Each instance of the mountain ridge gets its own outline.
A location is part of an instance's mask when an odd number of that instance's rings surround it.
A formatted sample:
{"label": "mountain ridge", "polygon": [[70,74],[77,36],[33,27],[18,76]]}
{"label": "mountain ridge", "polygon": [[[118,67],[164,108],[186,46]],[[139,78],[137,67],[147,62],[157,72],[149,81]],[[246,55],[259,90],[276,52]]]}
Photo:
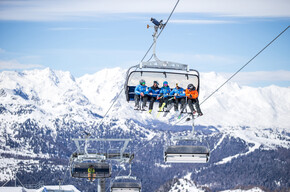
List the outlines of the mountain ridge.
{"label": "mountain ridge", "polygon": [[[132,138],[132,142],[129,147],[136,152],[134,174],[148,178],[156,178],[155,182],[144,181],[144,188],[148,191],[156,190],[170,178],[186,176],[189,172],[193,173],[190,179],[195,181],[200,185],[206,185],[215,190],[228,189],[236,186],[230,175],[240,174],[234,167],[243,165],[244,159],[255,159],[264,157],[257,162],[257,166],[263,165],[264,161],[271,162],[272,166],[267,164],[267,171],[274,166],[277,170],[282,170],[288,163],[283,156],[280,148],[286,149],[286,155],[290,147],[290,135],[289,126],[290,102],[287,98],[290,94],[290,88],[271,86],[263,88],[255,88],[243,86],[230,82],[201,106],[204,115],[196,120],[196,134],[200,144],[208,143],[211,150],[210,164],[189,166],[173,165],[167,166],[163,161],[163,149],[167,142],[181,130],[180,134],[188,134],[191,128],[189,123],[183,122],[175,126],[177,113],[170,113],[167,118],[156,118],[157,106],[154,106],[153,114],[144,113],[133,110],[133,103],[126,103],[124,93],[121,94],[106,118],[102,118],[123,87],[126,71],[120,68],[106,69],[93,74],[75,78],[68,72],[57,71],[47,68],[43,70],[35,70],[19,72],[0,72],[0,134],[0,149],[1,153],[0,168],[1,176],[0,181],[4,181],[12,177],[15,170],[24,165],[28,172],[23,171],[23,179],[30,171],[34,173],[50,174],[55,172],[59,174],[66,170],[67,160],[75,148],[72,138],[80,138],[85,130],[96,137],[115,138]],[[216,73],[211,73],[201,73],[200,103],[226,79]],[[259,178],[256,183],[271,188],[280,187],[274,182],[282,183],[282,187],[287,186],[287,176],[281,171],[281,175],[276,176],[270,174],[268,179],[275,178],[275,181],[267,182]],[[217,176],[227,177],[232,182],[222,185],[215,180]],[[237,172],[224,175],[220,170],[229,166]],[[244,185],[251,183],[251,178],[247,178],[247,174],[243,172]],[[278,155],[277,159],[284,164],[268,159],[269,155]],[[52,166],[45,168],[31,165],[31,163]],[[51,182],[57,182],[56,178],[52,176],[45,179]],[[164,178],[157,178],[156,173],[164,174]],[[146,170],[153,166],[157,172]],[[257,170],[257,174],[262,175],[262,171]],[[206,173],[214,173],[213,178]],[[250,167],[253,165],[248,162],[246,166]],[[282,177],[281,182],[277,177]],[[237,181],[239,185],[243,181]],[[83,186],[79,182],[75,184]],[[245,109],[249,110],[246,114]]]}

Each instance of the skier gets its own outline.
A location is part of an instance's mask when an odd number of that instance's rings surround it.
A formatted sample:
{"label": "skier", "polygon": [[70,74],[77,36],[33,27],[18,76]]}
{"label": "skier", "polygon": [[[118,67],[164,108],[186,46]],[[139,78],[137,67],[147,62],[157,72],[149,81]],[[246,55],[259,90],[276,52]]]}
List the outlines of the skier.
{"label": "skier", "polygon": [[157,98],[158,93],[159,95],[160,89],[158,86],[160,84],[156,81],[154,81],[153,84],[153,86],[148,89],[148,96],[150,101],[149,106],[149,113],[151,113],[153,108],[153,105]]}
{"label": "skier", "polygon": [[169,98],[169,95],[171,91],[167,81],[164,81],[163,83],[163,87],[160,89],[160,93],[157,98],[158,100],[159,98],[159,111],[163,110],[162,109],[162,107],[161,107],[164,102],[165,104],[165,110],[163,111],[167,111],[167,106]]}
{"label": "skier", "polygon": [[147,86],[144,84],[146,84],[145,80],[141,79],[139,82],[140,84],[135,87],[135,94],[134,98],[135,102],[135,110],[136,110],[140,109],[139,103],[141,98],[142,100],[143,98],[143,104],[142,102],[141,110],[144,111],[145,109],[148,97],[147,94],[149,92],[145,91],[147,90]]}
{"label": "skier", "polygon": [[88,178],[90,182],[91,180],[91,182],[95,179],[96,175],[95,174],[95,170],[93,166],[94,165],[90,165],[88,169]]}
{"label": "skier", "polygon": [[178,111],[178,105],[180,101],[181,105],[180,109],[183,109],[185,102],[185,92],[184,92],[185,90],[181,87],[178,86],[178,83],[176,83],[176,86],[170,93],[171,96],[174,96],[174,110],[177,111]]}
{"label": "skier", "polygon": [[195,86],[193,84],[189,84],[186,90],[185,91],[186,96],[188,100],[188,105],[190,109],[192,114],[194,115],[196,112],[193,107],[193,104],[195,104],[195,107],[199,116],[202,116],[203,114],[200,109],[198,98],[198,93]]}

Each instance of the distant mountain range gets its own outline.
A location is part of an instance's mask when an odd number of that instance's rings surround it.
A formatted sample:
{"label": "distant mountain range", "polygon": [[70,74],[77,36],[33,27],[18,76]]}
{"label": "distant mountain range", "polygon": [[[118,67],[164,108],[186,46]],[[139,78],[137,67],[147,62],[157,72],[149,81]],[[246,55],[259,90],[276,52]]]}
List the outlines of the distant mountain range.
{"label": "distant mountain range", "polygon": [[[185,134],[191,129],[190,123],[183,121],[178,123],[177,114],[173,112],[166,117],[156,118],[157,105],[152,115],[133,110],[133,103],[126,103],[124,93],[121,94],[111,111],[99,127],[99,123],[124,85],[126,70],[118,68],[105,69],[94,74],[75,78],[68,72],[58,71],[47,68],[42,70],[34,70],[19,72],[4,71],[0,73],[0,149],[1,153],[0,166],[0,184],[10,180],[16,173],[18,178],[25,184],[37,183],[42,180],[47,184],[57,184],[60,177],[65,184],[73,184],[83,191],[91,191],[95,187],[83,180],[78,180],[70,178],[67,166],[70,154],[76,149],[72,139],[83,137],[83,131],[89,131],[94,137],[117,138],[132,138],[132,142],[128,146],[131,151],[136,153],[132,169],[133,173],[142,181],[143,191],[156,191],[162,189],[174,191],[175,187],[183,191],[182,187],[175,182],[179,180],[193,186],[193,182],[204,191],[211,190],[215,191],[230,189],[237,187],[259,186],[271,190],[285,190],[290,189],[290,99],[290,88],[274,86],[259,88],[240,86],[232,81],[227,84],[209,99],[202,103],[214,90],[226,80],[217,73],[201,73],[200,101],[204,115],[196,120],[196,134],[200,141],[194,144],[209,145],[211,152],[210,162],[206,164],[164,164],[163,159],[163,152],[164,148],[178,132]],[[113,176],[119,172],[122,166],[113,163]],[[122,170],[120,174],[126,174],[129,170]]]}

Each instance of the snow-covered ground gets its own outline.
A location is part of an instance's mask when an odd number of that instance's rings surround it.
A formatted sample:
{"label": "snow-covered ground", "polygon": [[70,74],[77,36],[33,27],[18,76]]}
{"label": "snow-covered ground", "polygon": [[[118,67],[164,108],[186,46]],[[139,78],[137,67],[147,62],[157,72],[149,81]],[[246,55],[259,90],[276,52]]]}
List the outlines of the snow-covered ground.
{"label": "snow-covered ground", "polygon": [[42,187],[39,189],[27,189],[24,187],[0,187],[0,192],[37,192],[50,191],[54,191],[71,192],[80,192],[75,186],[71,185],[61,185],[59,186],[46,186]]}
{"label": "snow-covered ground", "polygon": [[[101,120],[98,115],[103,116],[111,106],[114,100],[118,95],[123,87],[126,70],[121,68],[105,69],[90,75],[85,75],[79,78],[75,79],[69,72],[57,71],[47,68],[42,70],[32,70],[21,72],[17,72],[5,71],[0,73],[0,88],[1,106],[5,107],[6,111],[0,114],[1,126],[6,127],[10,127],[14,122],[21,123],[30,118],[34,120],[44,127],[49,127],[53,129],[56,118],[60,117],[67,121],[73,121],[85,123],[89,126],[96,125]],[[227,80],[224,77],[216,73],[212,72],[210,73],[201,73],[200,101],[202,110],[204,115],[196,120],[196,125],[211,126],[218,127],[219,131],[227,133],[234,137],[242,137],[247,141],[255,143],[256,149],[261,144],[270,148],[278,146],[289,147],[289,137],[285,134],[280,133],[290,133],[290,88],[272,86],[260,88],[241,86],[233,82],[228,83],[210,98],[203,103],[204,100],[219,86]],[[162,117],[156,118],[157,109],[156,105],[152,114],[136,112],[133,108],[134,103],[127,103],[125,100],[125,95],[123,91],[109,113],[107,117],[103,120],[104,124],[110,124],[111,119],[119,119],[118,125],[123,129],[128,129],[126,125],[127,119],[131,119],[139,122],[145,125],[151,125],[153,121],[157,121],[173,125],[177,122],[176,113],[169,114],[166,118]],[[187,122],[183,121],[176,125],[189,125]],[[148,139],[153,138],[153,133],[148,133]],[[13,131],[10,129],[5,130],[9,133]],[[22,110],[23,111],[19,114],[16,113]]]}
{"label": "snow-covered ground", "polygon": [[[21,72],[0,71],[0,143],[5,143],[4,135],[17,135],[17,127],[13,126],[24,122],[28,119],[33,119],[41,128],[45,127],[56,132],[55,121],[58,117],[66,123],[72,120],[90,126],[98,124],[122,89],[125,79],[125,69],[118,68],[104,69],[96,73],[75,79],[69,72],[55,71],[48,68],[41,70],[33,70]],[[248,143],[252,144],[246,152],[227,157],[216,163],[218,165],[227,163],[234,159],[248,154],[260,148],[267,149],[273,149],[277,147],[290,148],[290,142],[290,99],[290,88],[274,86],[256,88],[245,86],[241,86],[231,81],[210,98],[203,103],[205,99],[223,83],[227,80],[217,73],[201,73],[200,102],[204,115],[196,120],[196,125],[213,126],[223,135],[212,150],[216,150],[226,136],[239,138]],[[162,117],[156,118],[158,106],[154,106],[153,114],[143,113],[133,110],[134,104],[125,102],[125,93],[122,92],[108,115],[102,122],[106,125],[111,125],[112,119],[118,121],[110,129],[122,129],[126,131],[133,131],[128,129],[128,123],[140,122],[134,126],[136,131],[143,132],[147,141],[158,135],[153,129],[160,129],[151,122],[160,122],[165,124],[174,125],[177,121],[176,113],[169,114],[166,118]],[[176,191],[181,185],[185,191],[203,191],[203,189],[196,186],[194,182],[190,181],[190,177],[185,177],[170,191]],[[28,150],[24,149],[20,152],[9,148],[0,148],[1,155],[8,150],[10,154],[46,158],[48,154],[35,154]],[[6,158],[0,161],[0,167],[13,167],[19,161]],[[10,169],[5,175],[1,175],[0,181],[10,179],[14,170]],[[146,129],[140,125],[152,125],[152,129]],[[189,122],[182,122],[177,125],[189,125]],[[159,167],[167,168],[167,165],[155,164]]]}

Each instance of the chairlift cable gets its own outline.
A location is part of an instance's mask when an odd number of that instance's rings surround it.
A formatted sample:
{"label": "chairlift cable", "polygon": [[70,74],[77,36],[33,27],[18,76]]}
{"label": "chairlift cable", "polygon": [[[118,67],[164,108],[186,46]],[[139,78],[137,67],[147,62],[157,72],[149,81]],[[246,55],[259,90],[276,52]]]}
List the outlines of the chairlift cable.
{"label": "chairlift cable", "polygon": [[245,67],[252,61],[261,53],[269,46],[284,33],[290,26],[289,26],[285,29],[277,36],[269,43],[262,49],[253,57],[245,64],[236,72],[227,80],[219,87],[211,94],[203,101],[202,101],[200,105],[206,101],[208,99],[214,94],[229,81],[236,75]]}
{"label": "chairlift cable", "polygon": [[24,187],[24,186],[20,180],[17,176],[15,176],[17,180],[18,180],[22,187]]}
{"label": "chairlift cable", "polygon": [[[167,24],[175,10],[180,0],[178,0],[175,5],[168,18],[167,19],[167,20],[164,24],[164,28],[163,26],[160,32],[159,32],[156,38],[156,40],[157,40],[159,36],[160,36]],[[153,42],[142,59],[141,62],[143,61],[153,46],[154,44],[154,42]],[[152,57],[149,59],[150,60]]]}
{"label": "chairlift cable", "polygon": [[7,183],[11,181],[11,179],[9,180],[0,187],[4,187]]}
{"label": "chairlift cable", "polygon": [[[113,102],[105,114],[102,119],[98,124],[96,129],[98,129],[109,112],[114,105],[117,100],[123,91],[124,89],[124,85],[123,87],[120,91],[116,98],[115,98]],[[166,26],[171,17],[177,6],[180,0],[178,0],[175,5],[168,18],[158,35],[157,38],[158,40],[158,38],[161,34]],[[154,42],[153,42],[147,51],[144,56],[141,60],[140,62],[143,62],[145,58],[151,49],[154,44]],[[135,71],[137,70],[138,66],[137,64]]]}
{"label": "chairlift cable", "polygon": [[[245,64],[229,78],[221,85],[214,91],[204,100],[199,104],[201,105],[206,101],[213,95],[217,92],[218,92],[220,88],[221,88],[227,83],[236,75],[251,62],[260,54],[269,46],[277,39],[286,31],[287,31],[290,26],[288,24],[288,27],[287,27],[278,35],[263,48],[254,56]],[[178,123],[180,122],[187,117],[189,117],[187,116],[189,115],[185,116],[173,125],[179,124]]]}

